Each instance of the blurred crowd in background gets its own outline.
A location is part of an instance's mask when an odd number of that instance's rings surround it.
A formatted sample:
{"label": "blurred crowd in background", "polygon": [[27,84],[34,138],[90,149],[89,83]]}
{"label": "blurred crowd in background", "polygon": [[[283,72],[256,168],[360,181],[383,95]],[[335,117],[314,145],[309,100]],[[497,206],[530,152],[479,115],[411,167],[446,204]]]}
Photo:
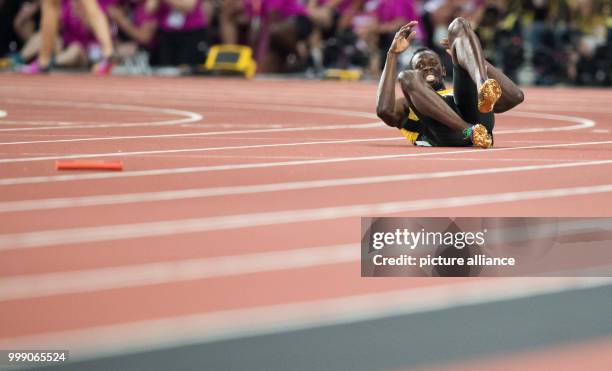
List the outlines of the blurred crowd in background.
{"label": "blurred crowd in background", "polygon": [[[258,73],[305,73],[313,77],[330,68],[361,68],[368,77],[377,78],[382,71],[387,50],[397,29],[410,20],[419,20],[418,36],[411,48],[425,46],[438,51],[450,71],[450,60],[438,43],[446,36],[448,24],[457,16],[468,19],[480,38],[487,58],[514,80],[524,84],[547,85],[562,84],[608,86],[612,85],[612,0],[264,0],[97,0],[109,20],[114,41],[116,68],[139,73],[150,73],[151,68],[182,67],[194,72],[203,64],[210,46],[217,44],[239,44],[251,46],[258,64]],[[40,47],[40,2],[33,0],[0,0],[0,56],[9,60],[14,69],[35,59]],[[61,29],[53,60],[54,67],[85,68],[101,58],[100,48],[83,14],[81,0],[62,0]],[[406,65],[411,53],[405,53],[402,62]]]}

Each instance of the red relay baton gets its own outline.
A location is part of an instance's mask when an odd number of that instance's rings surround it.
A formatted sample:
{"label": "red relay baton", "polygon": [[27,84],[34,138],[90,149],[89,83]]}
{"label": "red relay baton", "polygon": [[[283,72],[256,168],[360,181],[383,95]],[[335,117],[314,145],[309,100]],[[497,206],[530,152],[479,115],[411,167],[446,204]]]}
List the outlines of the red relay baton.
{"label": "red relay baton", "polygon": [[121,171],[123,167],[122,161],[87,161],[77,160],[67,161],[59,160],[55,162],[56,170],[98,170],[117,171]]}

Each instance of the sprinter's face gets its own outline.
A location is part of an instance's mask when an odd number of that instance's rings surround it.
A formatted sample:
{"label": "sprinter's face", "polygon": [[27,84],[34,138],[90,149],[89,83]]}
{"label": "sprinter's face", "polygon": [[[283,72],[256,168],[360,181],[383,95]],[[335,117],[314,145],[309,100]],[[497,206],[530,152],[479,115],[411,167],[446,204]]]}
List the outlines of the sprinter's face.
{"label": "sprinter's face", "polygon": [[419,71],[428,84],[429,84],[433,87],[438,86],[443,83],[443,78],[445,75],[445,71],[442,65],[439,56],[434,52],[425,50],[416,54],[412,59],[412,68],[417,71]]}

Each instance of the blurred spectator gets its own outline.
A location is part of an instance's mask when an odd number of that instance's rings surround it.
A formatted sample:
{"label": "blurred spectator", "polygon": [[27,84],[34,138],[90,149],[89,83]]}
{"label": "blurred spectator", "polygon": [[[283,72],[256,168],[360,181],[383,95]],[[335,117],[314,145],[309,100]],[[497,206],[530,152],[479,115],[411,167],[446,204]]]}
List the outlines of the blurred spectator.
{"label": "blurred spectator", "polygon": [[118,28],[118,34],[115,43],[116,57],[120,64],[118,69],[124,73],[137,74],[148,74],[151,72],[150,65],[152,61],[150,57],[155,44],[154,40],[157,27],[157,20],[154,14],[147,13],[146,9],[146,0],[120,0],[118,3],[112,4],[107,8],[107,13],[110,20]]}
{"label": "blurred spectator", "polygon": [[243,0],[220,0],[219,11],[219,18],[220,36],[222,44],[248,44],[248,41],[243,38],[244,31],[248,22],[247,14],[244,11],[244,5]]}
{"label": "blurred spectator", "polygon": [[570,27],[574,36],[573,45],[568,51],[567,73],[570,81],[578,85],[608,85],[610,80],[609,58],[608,42],[608,30],[606,26],[606,19],[604,11],[610,11],[609,2],[607,9],[603,1],[591,0],[574,0],[568,2],[570,18]]}
{"label": "blurred spectator", "polygon": [[452,78],[452,61],[450,57],[439,44],[442,39],[447,37],[448,30],[448,26],[453,19],[460,16],[469,21],[472,26],[476,31],[485,10],[485,0],[428,0],[424,2],[422,15],[423,27],[426,35],[425,42],[425,46],[437,52],[440,56],[447,73],[447,78]]}
{"label": "blurred spectator", "polygon": [[[385,56],[390,46],[395,34],[400,27],[412,20],[421,21],[416,12],[413,0],[371,0],[366,3],[365,10],[369,17],[358,30],[360,37],[365,40],[368,46],[369,56],[369,72],[374,78],[379,76],[384,66],[381,62],[386,60]],[[421,40],[425,38],[424,32],[421,25],[417,31],[417,41],[415,45]]]}
{"label": "blurred spectator", "polygon": [[157,18],[152,14],[147,13],[145,6],[146,0],[134,0],[132,1],[123,1],[117,4],[110,5],[107,9],[107,13],[110,20],[116,24],[119,30],[119,39],[121,43],[135,43],[138,47],[150,48],[154,38],[157,27]]}
{"label": "blurred spectator", "polygon": [[339,12],[336,8],[337,4],[323,0],[307,0],[307,12],[313,23],[313,31],[308,41],[308,45],[310,49],[311,65],[316,72],[320,72],[324,66],[323,56],[324,42],[335,34],[340,16]]}
{"label": "blurred spectator", "polygon": [[32,9],[32,4],[28,2],[22,2],[19,0],[0,0],[0,57],[6,56],[21,48],[22,46],[33,33],[30,26],[24,27],[25,20],[32,17],[26,17],[27,9]]}
{"label": "blurred spectator", "polygon": [[439,49],[438,45],[441,39],[446,38],[447,30],[448,26],[453,19],[457,17],[462,17],[469,21],[474,29],[479,24],[485,9],[484,4],[484,0],[429,0],[424,2],[423,11],[423,23],[427,37],[426,42],[426,47]]}
{"label": "blurred spectator", "polygon": [[58,66],[86,66],[90,60],[94,62],[102,58],[100,47],[94,35],[90,30],[82,3],[78,0],[64,0],[62,4],[61,23],[62,27],[61,38],[63,41],[63,47],[60,52],[55,55],[55,64]]}
{"label": "blurred spectator", "polygon": [[39,1],[23,1],[13,23],[15,32],[21,41],[25,42],[33,36],[37,31],[40,24],[40,5]]}
{"label": "blurred spectator", "polygon": [[490,0],[486,4],[482,18],[476,31],[481,41],[486,58],[498,67],[502,69],[505,74],[514,81],[518,83],[518,72],[524,61],[524,54],[522,32],[522,25],[520,17],[520,12],[515,8],[509,8],[507,2],[502,0]]}
{"label": "blurred spectator", "polygon": [[[54,55],[53,60],[54,65],[60,67],[86,67],[100,60],[103,56],[99,45],[93,33],[88,25],[87,20],[83,6],[80,0],[63,0],[61,4],[61,11],[60,20],[61,28],[60,37],[57,38],[53,50]],[[36,57],[40,51],[42,41],[40,32],[36,32],[30,38],[18,55],[19,62],[28,62]],[[25,12],[33,17],[35,13],[31,12]],[[24,16],[22,23],[28,23]]]}
{"label": "blurred spectator", "polygon": [[204,63],[207,50],[206,40],[207,36],[207,19],[204,13],[203,0],[146,0],[145,7],[145,13],[154,14],[157,21],[157,36],[156,61],[160,66],[196,65]]}
{"label": "blurred spectator", "polygon": [[319,5],[332,8],[332,23],[330,28],[323,32],[325,39],[323,46],[323,63],[325,67],[348,68],[355,66],[366,67],[368,62],[368,56],[367,45],[364,41],[360,46],[358,37],[355,31],[355,26],[359,26],[359,16],[363,11],[365,0],[319,0]]}
{"label": "blurred spectator", "polygon": [[[0,56],[9,55],[12,65],[20,65],[24,63],[21,53],[16,51],[21,49],[24,44],[29,44],[31,39],[40,39],[37,32],[40,21],[40,5],[38,1],[31,1],[21,2],[10,0],[4,2],[4,7],[0,7],[0,11],[7,17],[0,22],[1,26],[9,28],[12,24],[13,28],[9,30],[1,30],[0,38],[7,41],[2,43],[3,47]],[[37,47],[28,53],[27,61],[34,57],[38,51]],[[40,43],[38,40],[33,43]]]}
{"label": "blurred spectator", "polygon": [[[102,75],[108,75],[112,68],[113,45],[107,17],[101,9],[113,0],[79,0],[75,2],[67,0],[46,0],[41,2],[42,16],[37,59],[19,70],[23,73],[30,74],[36,74],[48,72],[52,65],[84,65],[88,56],[92,56],[91,52],[96,51],[96,56],[90,59],[99,61],[92,67],[92,72]],[[59,53],[56,51],[60,24],[63,24],[63,42],[67,47]],[[95,34],[95,38],[100,44],[93,48],[94,44],[89,42],[87,33],[91,30]]]}
{"label": "blurred spectator", "polygon": [[[611,15],[612,0],[96,0],[118,31],[115,55],[123,60],[150,54],[152,63],[159,66],[198,65],[204,62],[209,43],[243,44],[252,46],[258,63],[259,72],[297,72],[307,70],[321,73],[324,68],[366,68],[374,78],[381,72],[384,56],[397,28],[411,20],[418,20],[420,28],[417,32],[420,43],[438,52],[451,78],[452,62],[438,42],[446,36],[449,22],[459,15],[469,20],[480,39],[487,59],[500,68],[513,80],[541,85],[566,84],[608,86],[612,84]],[[11,53],[11,58],[18,63],[32,59],[40,49],[41,39],[39,32],[40,14],[38,1],[0,0],[0,54]],[[63,0],[65,4],[73,2],[69,11],[63,8],[61,41],[56,43],[54,60],[57,65],[88,66],[103,54],[91,31],[91,24],[83,15],[82,3],[95,4],[94,0]],[[14,52],[24,44],[20,53]]]}
{"label": "blurred spectator", "polygon": [[535,74],[535,84],[540,85],[551,85],[558,82],[563,73],[564,57],[564,45],[569,46],[569,41],[564,43],[559,36],[563,33],[562,29],[557,27],[557,21],[566,19],[566,2],[559,0],[531,0],[525,2],[523,10],[532,21],[528,23],[527,34],[528,40],[532,50],[531,62],[533,66]]}
{"label": "blurred spectator", "polygon": [[[224,1],[225,9],[221,10],[223,20],[230,22],[222,33],[224,39],[231,42],[239,40],[239,28],[247,29],[248,37],[242,42],[253,46],[259,72],[291,72],[305,67],[308,56],[307,41],[313,30],[313,24],[303,3],[297,0],[244,0],[239,4],[234,1]],[[234,19],[229,19],[231,14]]]}

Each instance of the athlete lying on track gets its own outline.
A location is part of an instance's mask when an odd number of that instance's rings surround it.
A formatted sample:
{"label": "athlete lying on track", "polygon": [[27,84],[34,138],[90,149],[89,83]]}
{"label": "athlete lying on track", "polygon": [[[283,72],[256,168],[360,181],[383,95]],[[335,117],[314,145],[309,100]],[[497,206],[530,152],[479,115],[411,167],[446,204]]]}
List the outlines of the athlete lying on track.
{"label": "athlete lying on track", "polygon": [[404,97],[395,98],[396,67],[398,55],[407,49],[417,33],[413,30],[418,22],[413,21],[403,26],[396,34],[387,54],[386,64],[379,85],[377,99],[377,114],[387,125],[399,128],[411,143],[436,146],[477,146],[488,149],[493,143],[494,114],[508,111],[523,101],[523,92],[504,74],[485,60],[478,38],[467,21],[462,18],[456,18],[449,26],[447,40],[442,41],[453,61],[453,89],[445,89],[443,80],[445,72],[438,54],[427,48],[417,49],[411,59],[409,69],[401,72],[398,78]]}

